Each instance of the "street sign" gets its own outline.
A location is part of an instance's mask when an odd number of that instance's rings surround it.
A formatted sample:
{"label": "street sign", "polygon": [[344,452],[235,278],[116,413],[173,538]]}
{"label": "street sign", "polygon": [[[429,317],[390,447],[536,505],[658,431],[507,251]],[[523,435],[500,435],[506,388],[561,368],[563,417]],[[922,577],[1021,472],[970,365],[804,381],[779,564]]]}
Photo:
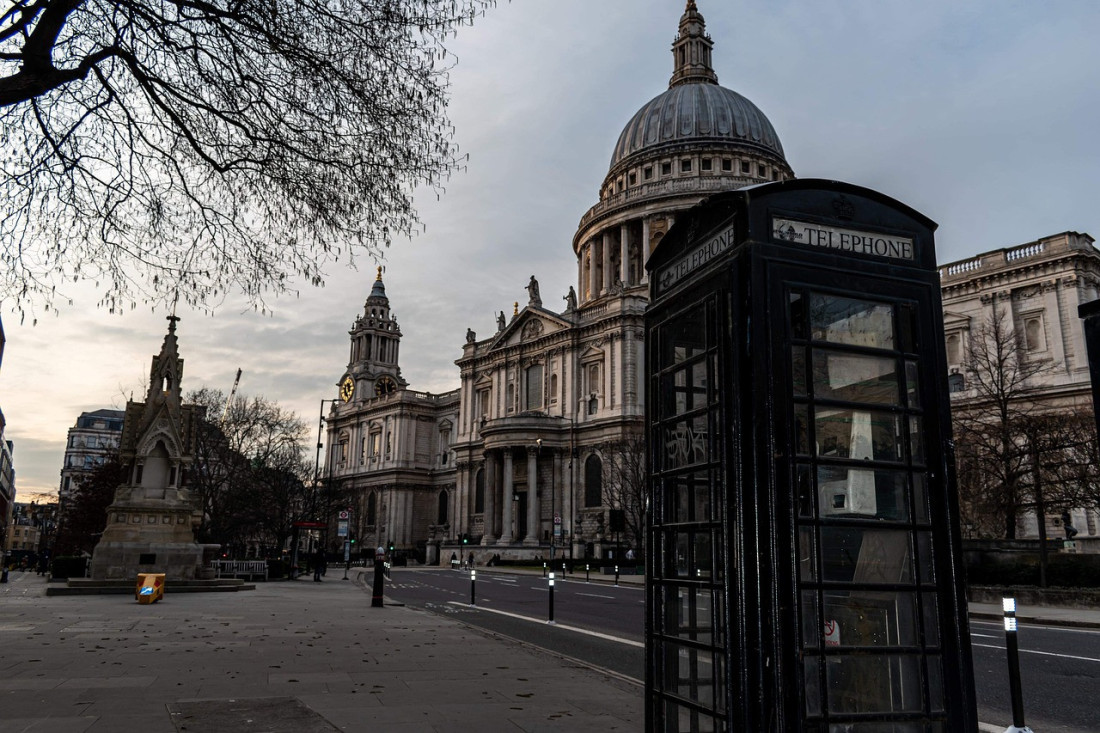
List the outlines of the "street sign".
{"label": "street sign", "polygon": [[342,520],[346,520],[349,519],[349,511],[345,510],[340,510],[338,518]]}
{"label": "street sign", "polygon": [[338,526],[337,537],[348,537],[349,522],[345,519],[343,519],[338,522]]}
{"label": "street sign", "polygon": [[554,525],[561,525],[562,523],[562,519],[560,513],[555,513],[554,516],[553,521]]}

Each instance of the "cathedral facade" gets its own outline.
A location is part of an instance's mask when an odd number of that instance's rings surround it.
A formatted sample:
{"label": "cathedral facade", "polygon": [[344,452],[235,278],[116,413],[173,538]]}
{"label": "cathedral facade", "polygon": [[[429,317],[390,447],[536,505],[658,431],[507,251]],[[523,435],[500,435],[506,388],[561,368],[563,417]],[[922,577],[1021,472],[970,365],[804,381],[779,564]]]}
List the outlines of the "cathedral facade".
{"label": "cathedral facade", "polygon": [[[581,218],[571,244],[578,278],[567,294],[543,298],[535,275],[527,283],[527,302],[497,316],[496,331],[485,339],[468,330],[458,365],[460,388],[440,395],[413,391],[401,375],[398,360],[401,331],[390,311],[381,271],[351,331],[349,362],[327,417],[325,478],[352,499],[352,533],[367,546],[393,547],[433,563],[461,559],[622,558],[639,548],[641,497],[630,489],[630,453],[640,451],[644,414],[644,359],[643,318],[650,292],[644,263],[679,216],[713,193],[795,177],[772,124],[750,100],[719,84],[711,62],[714,45],[694,0],[688,0],[672,48],[673,70],[668,89],[642,106],[627,122],[616,143],[596,202]],[[1069,232],[943,265],[941,277],[950,388],[955,405],[973,398],[963,364],[970,340],[998,303],[1003,305],[1028,357],[1046,359],[1052,366],[1028,387],[1028,396],[1052,411],[1088,406],[1091,385],[1077,305],[1100,296],[1100,254],[1087,234]],[[1100,549],[1100,512],[1070,507],[1066,513],[1086,544]],[[1027,516],[1019,528],[1021,538],[1037,536],[1035,516]],[[1064,521],[1055,514],[1047,519],[1052,537]]]}
{"label": "cathedral facade", "polygon": [[401,376],[397,358],[401,332],[391,315],[381,273],[351,331],[350,360],[327,418],[325,479],[356,499],[351,520],[362,542],[414,553],[430,563],[449,560],[453,552],[477,560],[563,557],[609,559],[640,549],[637,494],[622,454],[640,451],[643,420],[643,315],[649,299],[644,262],[679,215],[713,193],[793,177],[778,137],[767,117],[747,98],[719,84],[712,65],[713,44],[694,0],[688,1],[672,46],[673,70],[668,89],[642,106],[621,131],[596,203],[581,217],[571,248],[577,263],[577,285],[544,303],[536,277],[529,279],[527,302],[497,316],[497,331],[485,339],[468,330],[458,365],[461,385],[453,393],[433,394],[412,391]]}

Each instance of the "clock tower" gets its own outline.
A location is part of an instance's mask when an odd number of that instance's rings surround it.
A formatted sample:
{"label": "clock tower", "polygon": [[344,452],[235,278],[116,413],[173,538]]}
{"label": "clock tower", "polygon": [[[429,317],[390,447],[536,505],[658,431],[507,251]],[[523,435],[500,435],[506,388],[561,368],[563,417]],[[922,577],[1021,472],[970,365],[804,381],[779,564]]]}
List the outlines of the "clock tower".
{"label": "clock tower", "polygon": [[401,332],[395,317],[392,313],[382,278],[382,268],[378,267],[377,275],[361,316],[357,318],[350,332],[350,351],[348,367],[338,386],[340,399],[344,402],[361,401],[391,394],[407,386],[407,382],[401,377],[398,363]]}

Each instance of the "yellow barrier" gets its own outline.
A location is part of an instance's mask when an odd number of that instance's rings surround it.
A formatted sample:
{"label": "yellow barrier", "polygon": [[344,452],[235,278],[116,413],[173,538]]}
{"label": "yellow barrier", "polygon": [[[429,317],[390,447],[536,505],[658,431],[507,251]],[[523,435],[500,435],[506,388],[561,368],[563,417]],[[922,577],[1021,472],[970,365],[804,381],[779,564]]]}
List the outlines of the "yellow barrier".
{"label": "yellow barrier", "polygon": [[135,597],[139,603],[146,604],[151,604],[163,598],[165,583],[165,573],[139,573],[137,577],[137,584],[135,590]]}

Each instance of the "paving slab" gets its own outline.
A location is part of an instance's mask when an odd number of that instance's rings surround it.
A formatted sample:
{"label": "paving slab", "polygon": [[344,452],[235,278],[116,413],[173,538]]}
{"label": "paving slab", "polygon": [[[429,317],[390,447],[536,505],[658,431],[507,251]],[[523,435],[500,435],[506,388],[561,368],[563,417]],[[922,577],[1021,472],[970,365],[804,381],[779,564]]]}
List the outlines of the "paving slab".
{"label": "paving slab", "polygon": [[0,589],[0,733],[86,733],[130,731],[213,733],[220,731],[456,731],[637,731],[643,728],[642,690],[639,686],[464,625],[452,619],[401,606],[371,608],[369,590],[355,580],[270,581],[247,593],[170,594],[154,605],[142,605],[125,595],[47,596],[44,577],[13,572],[14,582]]}

